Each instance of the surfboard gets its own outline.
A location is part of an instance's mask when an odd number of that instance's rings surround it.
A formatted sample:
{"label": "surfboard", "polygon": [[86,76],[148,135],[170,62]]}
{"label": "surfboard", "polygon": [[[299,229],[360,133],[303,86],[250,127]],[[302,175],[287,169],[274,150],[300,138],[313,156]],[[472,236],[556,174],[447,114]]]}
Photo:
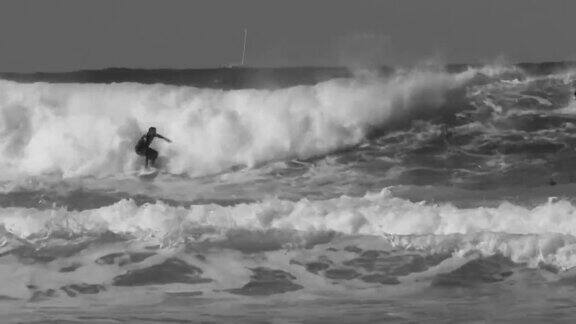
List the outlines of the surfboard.
{"label": "surfboard", "polygon": [[159,173],[159,169],[153,168],[148,168],[150,169],[145,169],[141,171],[138,173],[138,177],[141,179],[152,179],[156,177]]}

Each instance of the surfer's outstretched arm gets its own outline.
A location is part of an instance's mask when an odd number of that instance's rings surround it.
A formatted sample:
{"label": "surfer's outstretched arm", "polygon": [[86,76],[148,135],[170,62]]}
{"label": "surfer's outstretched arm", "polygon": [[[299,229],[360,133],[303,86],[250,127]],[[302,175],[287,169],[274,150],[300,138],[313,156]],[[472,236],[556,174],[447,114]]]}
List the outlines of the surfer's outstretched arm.
{"label": "surfer's outstretched arm", "polygon": [[159,134],[155,134],[156,137],[163,139],[168,142],[172,142],[171,140]]}

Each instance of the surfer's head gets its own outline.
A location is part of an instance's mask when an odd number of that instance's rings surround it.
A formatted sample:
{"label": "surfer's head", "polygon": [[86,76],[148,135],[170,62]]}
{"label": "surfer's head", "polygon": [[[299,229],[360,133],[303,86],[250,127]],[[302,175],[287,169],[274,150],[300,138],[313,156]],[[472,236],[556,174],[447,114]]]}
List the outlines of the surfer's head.
{"label": "surfer's head", "polygon": [[148,133],[153,135],[156,134],[156,128],[154,127],[150,127],[148,131]]}

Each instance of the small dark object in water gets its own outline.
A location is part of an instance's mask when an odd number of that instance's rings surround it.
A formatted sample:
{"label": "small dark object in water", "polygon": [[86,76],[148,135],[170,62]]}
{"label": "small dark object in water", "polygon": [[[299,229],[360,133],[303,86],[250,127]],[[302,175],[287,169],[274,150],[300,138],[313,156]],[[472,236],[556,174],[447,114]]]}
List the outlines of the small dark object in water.
{"label": "small dark object in water", "polygon": [[557,182],[552,178],[550,178],[549,183],[550,186],[553,186],[557,184]]}
{"label": "small dark object in water", "polygon": [[113,279],[113,286],[134,286],[157,285],[176,283],[197,284],[211,282],[211,279],[201,277],[203,270],[176,258],[169,258],[162,263],[140,269],[131,270],[124,274],[118,276]]}
{"label": "small dark object in water", "polygon": [[226,290],[226,291],[236,295],[257,296],[266,296],[299,290],[304,288],[304,287],[293,282],[297,278],[289,273],[281,270],[277,270],[263,267],[250,269],[253,273],[249,282],[240,288]]}

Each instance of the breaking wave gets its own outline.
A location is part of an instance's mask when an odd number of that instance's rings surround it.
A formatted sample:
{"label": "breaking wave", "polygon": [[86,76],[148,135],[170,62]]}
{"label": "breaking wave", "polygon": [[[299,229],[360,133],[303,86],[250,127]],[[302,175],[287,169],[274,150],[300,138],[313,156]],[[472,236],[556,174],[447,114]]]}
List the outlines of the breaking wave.
{"label": "breaking wave", "polygon": [[367,76],[348,79],[336,79],[310,86],[302,86],[273,90],[221,90],[163,85],[147,85],[131,83],[111,84],[55,84],[43,83],[23,84],[0,80],[0,149],[2,156],[0,178],[10,178],[18,175],[61,174],[65,177],[76,176],[108,176],[131,171],[142,167],[133,151],[134,142],[149,126],[156,126],[161,133],[175,141],[170,146],[159,142],[161,154],[167,159],[167,172],[175,174],[202,175],[240,166],[251,166],[270,161],[317,156],[361,143],[372,131],[393,127],[396,122],[439,109],[446,103],[446,95],[461,86],[476,74],[471,70],[457,75],[441,72],[407,72],[388,77]]}
{"label": "breaking wave", "polygon": [[165,248],[186,244],[227,248],[244,252],[253,252],[295,248],[308,248],[317,244],[326,243],[340,235],[378,237],[399,247],[417,249],[437,253],[461,253],[472,250],[479,250],[489,255],[497,253],[505,255],[516,262],[524,262],[535,265],[542,261],[562,267],[576,266],[576,206],[565,200],[551,200],[547,203],[531,208],[505,203],[493,208],[484,207],[463,209],[449,204],[437,204],[419,203],[393,197],[387,190],[357,198],[345,197],[321,201],[302,200],[295,202],[270,199],[262,202],[225,207],[216,204],[185,207],[172,207],[161,202],[139,206],[131,200],[124,200],[106,207],[82,211],[68,211],[64,209],[43,210],[19,208],[4,208],[0,210],[0,223],[3,228],[3,250],[14,248],[13,244],[20,245],[24,241],[34,245],[58,242],[62,238],[95,238],[108,233],[151,244],[159,244]]}

